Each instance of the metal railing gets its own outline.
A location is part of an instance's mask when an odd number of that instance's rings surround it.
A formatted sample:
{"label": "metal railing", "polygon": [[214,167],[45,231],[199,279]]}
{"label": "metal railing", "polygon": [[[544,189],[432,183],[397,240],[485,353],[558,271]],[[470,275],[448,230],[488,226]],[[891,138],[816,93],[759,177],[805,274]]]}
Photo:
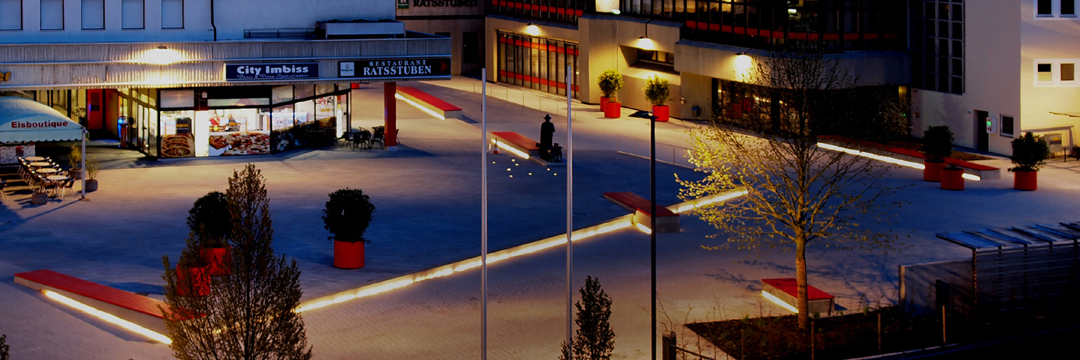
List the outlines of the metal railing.
{"label": "metal railing", "polygon": [[[697,168],[689,161],[691,148],[666,144],[656,143],[656,156],[657,162],[659,162],[690,169]],[[650,158],[650,141],[622,136],[618,136],[616,148],[617,152],[646,159]]]}

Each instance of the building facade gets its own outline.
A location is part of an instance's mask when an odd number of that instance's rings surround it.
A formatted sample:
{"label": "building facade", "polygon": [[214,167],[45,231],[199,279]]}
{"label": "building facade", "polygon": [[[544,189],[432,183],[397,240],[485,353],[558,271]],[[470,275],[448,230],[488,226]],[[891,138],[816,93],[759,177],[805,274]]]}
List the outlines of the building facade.
{"label": "building facade", "polygon": [[0,0],[0,67],[2,95],[28,97],[47,104],[91,129],[111,132],[124,143],[160,158],[263,154],[336,138],[350,127],[350,94],[362,83],[384,83],[386,100],[385,130],[387,146],[395,146],[395,81],[449,79],[451,71],[451,40],[446,37],[408,31],[404,23],[395,20],[395,3],[381,0],[324,0],[303,6],[288,0],[195,1],[191,0]]}

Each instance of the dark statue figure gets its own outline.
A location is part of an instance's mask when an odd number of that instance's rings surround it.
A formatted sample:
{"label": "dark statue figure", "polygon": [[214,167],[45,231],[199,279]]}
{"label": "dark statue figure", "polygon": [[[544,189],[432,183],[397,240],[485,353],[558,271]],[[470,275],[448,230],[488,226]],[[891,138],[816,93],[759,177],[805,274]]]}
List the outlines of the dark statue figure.
{"label": "dark statue figure", "polygon": [[541,140],[539,148],[541,158],[548,162],[552,161],[551,153],[552,145],[552,140],[555,130],[554,124],[550,122],[551,118],[550,115],[545,115],[544,122],[541,126]]}

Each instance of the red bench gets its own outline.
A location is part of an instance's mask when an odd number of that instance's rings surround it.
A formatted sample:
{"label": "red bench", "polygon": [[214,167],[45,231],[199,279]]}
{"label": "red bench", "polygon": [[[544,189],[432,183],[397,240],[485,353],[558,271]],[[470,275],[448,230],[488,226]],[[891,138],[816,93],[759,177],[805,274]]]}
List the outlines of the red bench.
{"label": "red bench", "polygon": [[[649,228],[650,224],[651,208],[651,201],[631,192],[606,192],[602,195],[609,200],[631,211],[635,212],[634,218],[634,223]],[[658,231],[662,233],[673,232],[678,232],[680,228],[679,221],[679,214],[673,212],[667,208],[658,204],[656,210],[656,220]]]}
{"label": "red bench", "polygon": [[539,150],[537,141],[515,132],[492,132],[493,137],[492,142],[496,147],[503,148],[511,148],[515,154],[523,158],[527,159],[538,156]]}
{"label": "red bench", "polygon": [[[771,295],[780,301],[787,304],[786,308],[790,310],[797,308],[797,282],[795,278],[774,278],[770,279],[762,279],[763,285],[763,293]],[[816,313],[823,314],[830,314],[834,306],[835,297],[810,285],[807,285],[808,311],[812,314]]]}
{"label": "red bench", "polygon": [[[891,153],[901,155],[910,159],[925,160],[927,156],[919,151],[865,141],[846,138],[838,136],[822,136],[821,139],[838,145],[857,145],[862,147]],[[995,167],[970,162],[958,159],[946,158],[945,163],[970,170],[970,173],[977,175],[982,179],[1000,179],[1000,169]]]}
{"label": "red bench", "polygon": [[66,296],[96,309],[116,316],[120,318],[161,334],[167,334],[161,309],[167,307],[166,303],[154,299],[70,276],[50,270],[44,269],[15,274],[15,282],[21,285],[41,291],[48,290]]}
{"label": "red bench", "polygon": [[444,118],[461,118],[462,114],[462,109],[444,101],[413,87],[407,86],[396,86],[397,94],[431,111],[439,114]]}

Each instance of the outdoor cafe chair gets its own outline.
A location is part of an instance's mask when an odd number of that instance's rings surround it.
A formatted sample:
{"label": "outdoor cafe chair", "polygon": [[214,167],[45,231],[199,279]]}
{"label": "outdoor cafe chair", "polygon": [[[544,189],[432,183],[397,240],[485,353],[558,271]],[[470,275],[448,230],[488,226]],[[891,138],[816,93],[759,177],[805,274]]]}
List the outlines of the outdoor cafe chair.
{"label": "outdoor cafe chair", "polygon": [[371,149],[372,135],[368,130],[363,130],[353,135],[354,144],[353,142],[353,148],[361,147],[367,150]]}
{"label": "outdoor cafe chair", "polygon": [[385,149],[385,127],[377,127],[373,129],[376,130],[375,131],[370,141],[371,145],[369,147],[373,147],[376,142],[380,143],[381,147]]}
{"label": "outdoor cafe chair", "polygon": [[73,185],[75,180],[71,178],[67,180],[63,181],[56,185],[57,196],[62,199],[68,192],[73,192]]}

